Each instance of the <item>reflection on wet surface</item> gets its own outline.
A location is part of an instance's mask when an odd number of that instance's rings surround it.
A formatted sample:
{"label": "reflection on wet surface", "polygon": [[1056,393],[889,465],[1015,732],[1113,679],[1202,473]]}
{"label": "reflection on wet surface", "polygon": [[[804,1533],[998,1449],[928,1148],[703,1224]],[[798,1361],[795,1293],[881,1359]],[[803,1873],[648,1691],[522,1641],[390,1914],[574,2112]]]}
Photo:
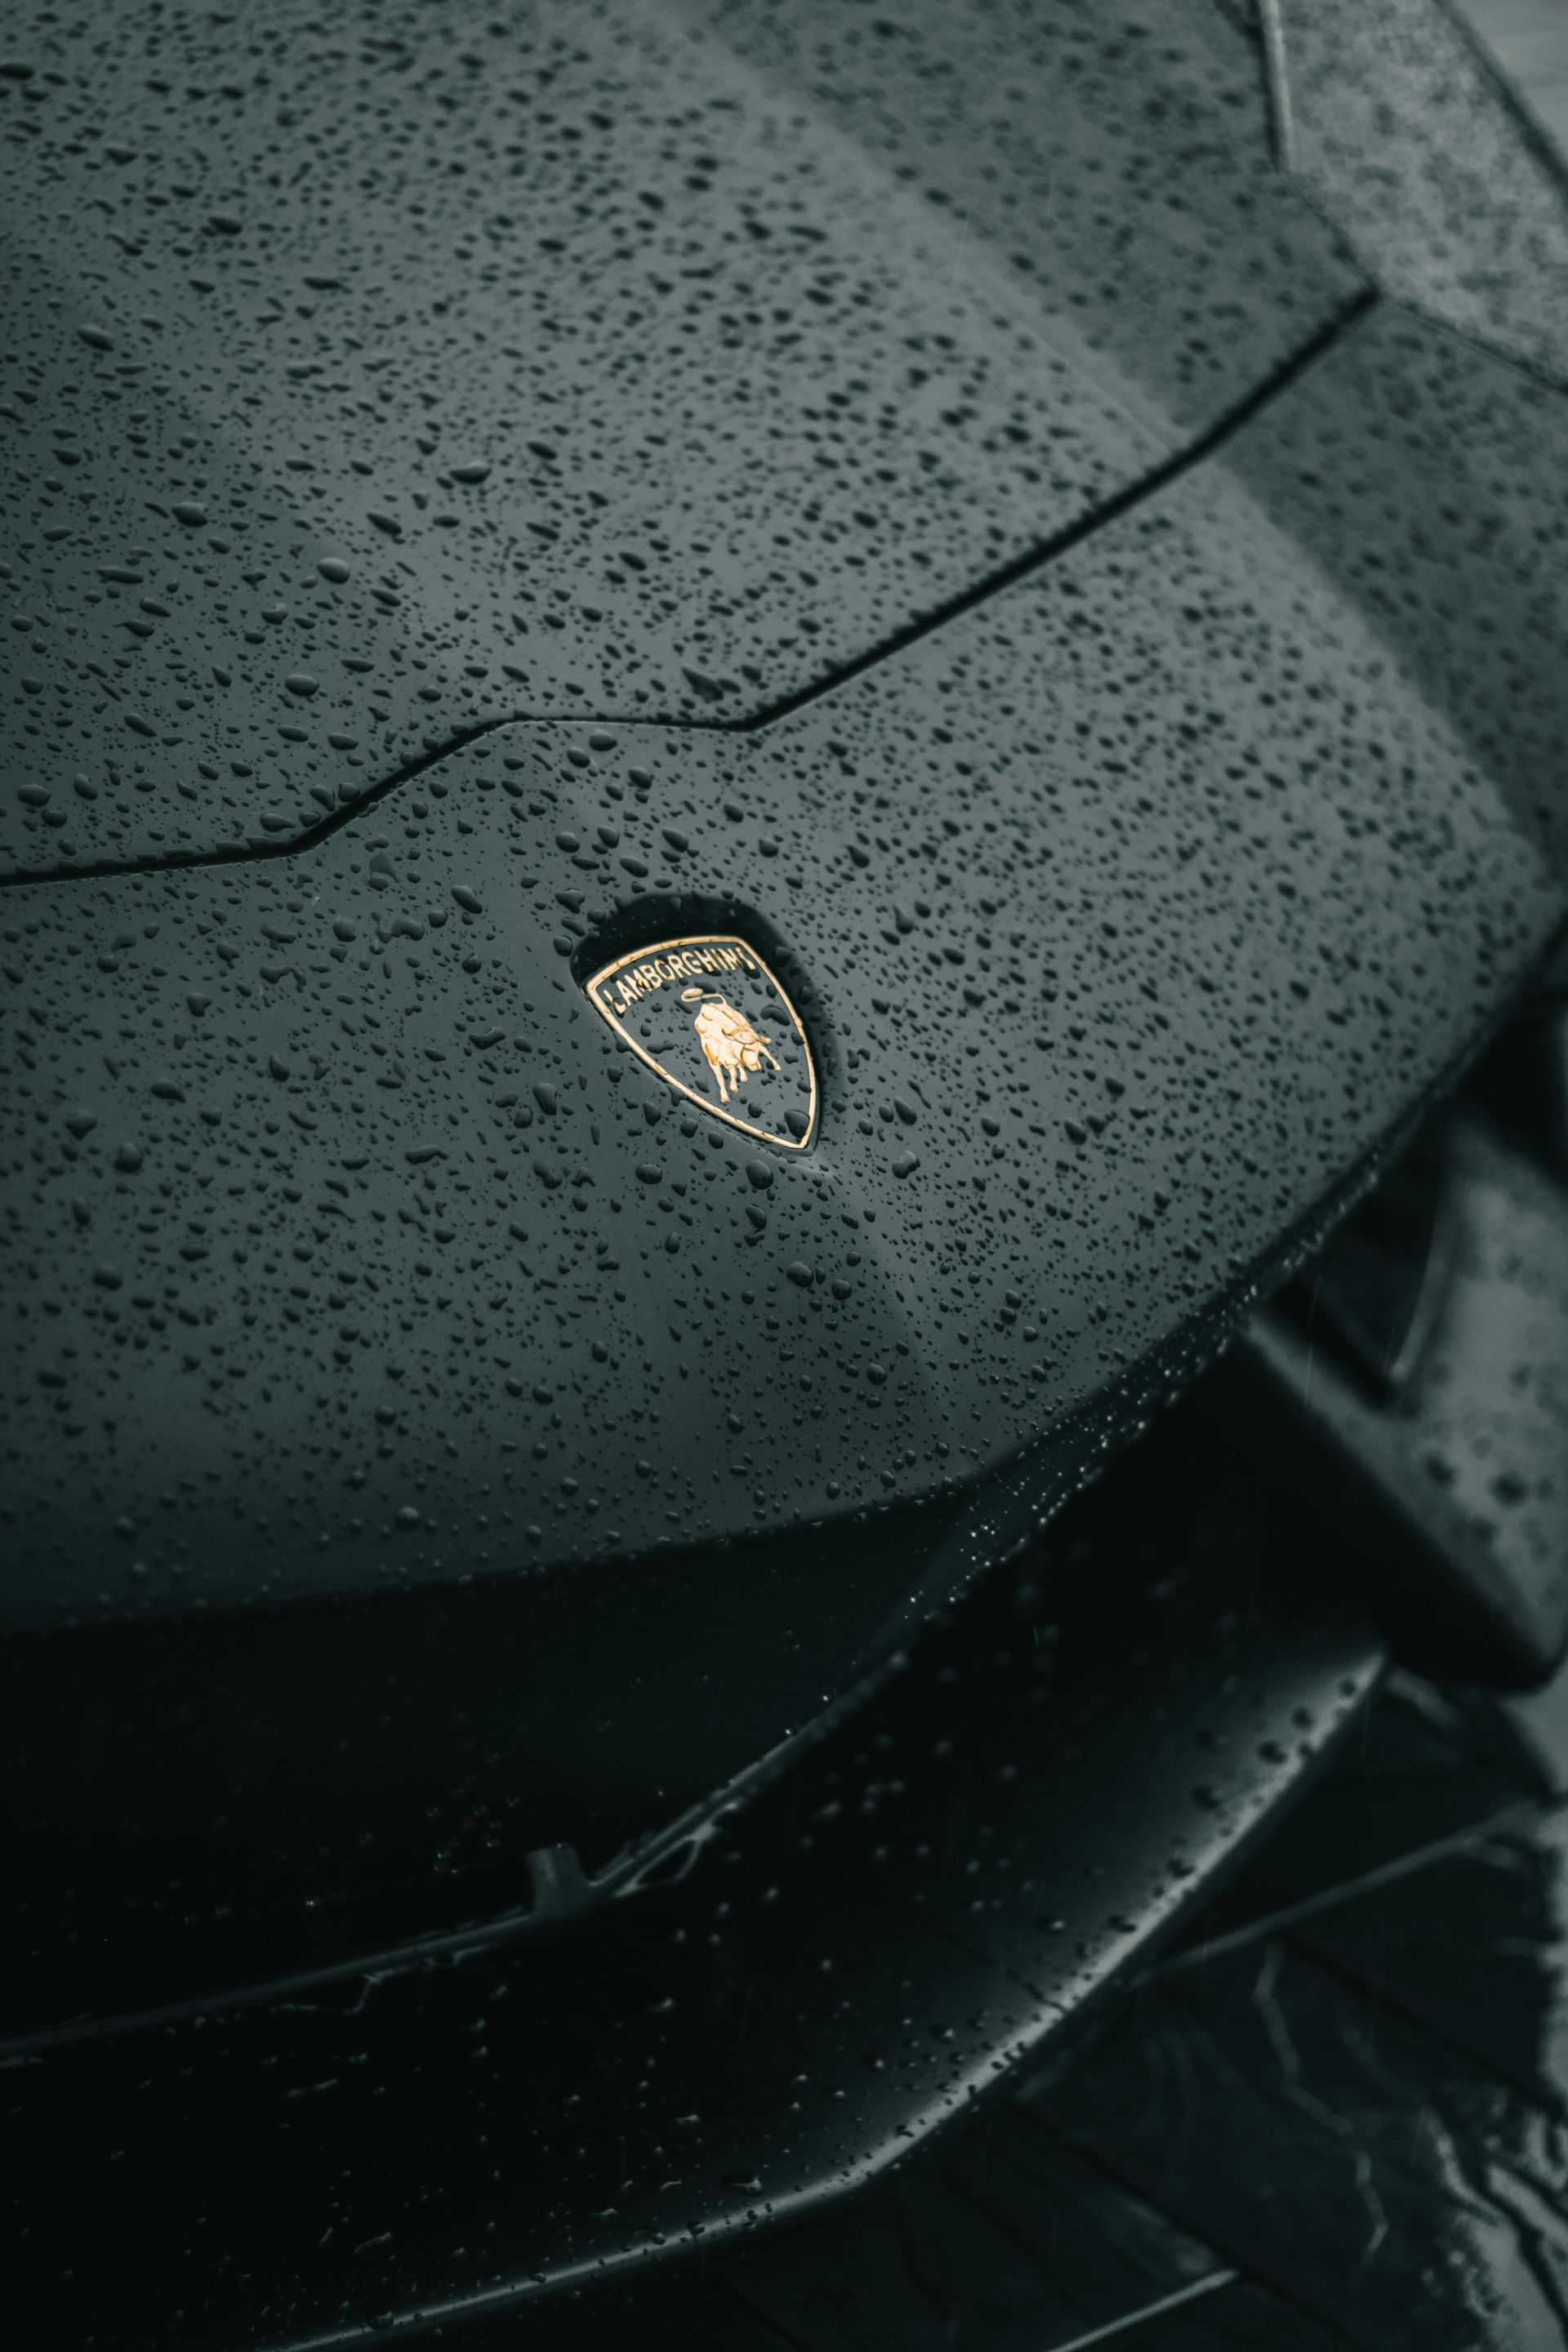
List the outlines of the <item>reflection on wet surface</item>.
{"label": "reflection on wet surface", "polygon": [[697,2274],[676,2275],[618,2305],[556,2306],[531,2323],[541,2352],[630,2352],[665,2331],[698,2352],[1088,2352],[1090,2346],[1172,2352],[1563,2352],[1568,2337],[1568,1677],[1537,1699],[1500,1706],[1394,1675],[1325,1778],[1090,2040],[868,2197]]}
{"label": "reflection on wet surface", "polygon": [[1568,2288],[1567,2143],[1559,2126],[1481,2064],[1416,2030],[1395,2011],[1284,1937],[1231,1952],[1147,1990],[1094,2062],[1044,2096],[1045,2117],[1150,2199],[1351,2343],[1380,2352],[1410,2346],[1413,2310],[1428,2315],[1423,2343],[1521,2352],[1562,2341]]}
{"label": "reflection on wet surface", "polygon": [[1568,1986],[1564,1982],[1564,1936],[1568,1919],[1568,1817],[1561,1810],[1503,1822],[1458,1851],[1303,1922],[1301,1940],[1328,1963],[1497,2074],[1548,2111],[1562,2110],[1568,2081]]}
{"label": "reflection on wet surface", "polygon": [[1521,2352],[1568,2344],[1568,2053],[1563,1956],[1568,1905],[1568,1815],[1554,1795],[1563,1765],[1526,1744],[1500,1709],[1473,1707],[1398,1677],[1370,1715],[1365,1739],[1351,1752],[1079,2065],[1027,2095],[1041,2121],[1345,2342],[1377,2351],[1413,2344]]}

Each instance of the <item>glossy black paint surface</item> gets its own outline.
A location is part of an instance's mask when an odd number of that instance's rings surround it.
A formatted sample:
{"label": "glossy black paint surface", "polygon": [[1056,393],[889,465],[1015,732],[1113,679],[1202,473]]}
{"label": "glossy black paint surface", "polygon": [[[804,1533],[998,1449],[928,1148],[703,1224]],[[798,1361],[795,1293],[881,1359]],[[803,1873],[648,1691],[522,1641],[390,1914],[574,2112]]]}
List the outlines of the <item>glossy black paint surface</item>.
{"label": "glossy black paint surface", "polygon": [[[47,2296],[61,2345],[92,2341],[113,2318],[117,2342],[228,2347],[355,2341],[381,2315],[458,2319],[805,2211],[885,2165],[987,2092],[1129,1964],[1226,1862],[1352,1714],[1379,1654],[1354,1610],[1322,1595],[1310,1545],[1246,1496],[1179,1413],[1146,1441],[1138,1481],[1112,1481],[1066,1513],[1026,1571],[979,1591],[876,1699],[701,1845],[689,1874],[547,1932],[483,1931],[256,1996],[17,2041],[8,2051],[9,2146],[27,2151],[15,2217],[31,2294]],[[80,2183],[111,2180],[89,2264],[74,2252]]]}
{"label": "glossy black paint surface", "polygon": [[760,1725],[809,1722],[821,1712],[820,1654],[830,1642],[852,1653],[898,1602],[952,1517],[937,1510],[820,1536],[807,1549],[776,1539],[666,1556],[658,1578],[622,1566],[592,1582],[494,1578],[374,1599],[353,1595],[248,1613],[221,1612],[24,1641],[5,1656],[11,1913],[0,1969],[0,2032],[118,2011],[294,1972],[529,1906],[537,1855],[562,1847],[595,1874],[753,1762]]}
{"label": "glossy black paint surface", "polygon": [[[1563,2338],[1560,2193],[1530,2194],[1509,2149],[1549,2147],[1563,2115],[1561,1790],[1568,1774],[1563,1681],[1542,1699],[1505,1709],[1396,1674],[1307,1795],[1146,1979],[1134,2009],[1053,2061],[1015,2104],[994,2107],[839,2213],[722,2256],[687,2276],[531,2312],[527,2341],[547,2352],[618,2352],[668,2337],[753,2352],[879,2352],[885,2344],[977,2352],[1354,2352],[1390,2339],[1449,2352],[1556,2352]],[[475,2339],[485,2348],[518,2340],[497,2328]],[[1456,2126],[1456,2051],[1467,2102]]]}
{"label": "glossy black paint surface", "polygon": [[[1158,174],[1118,107],[1180,129],[1161,170],[1231,143],[1160,273],[1188,308],[1214,299],[1222,246],[1237,306],[1273,338],[1247,368],[1156,363],[1193,430],[1151,440],[1117,400],[1126,333],[1090,259],[1110,196],[1068,204],[1053,265],[1100,325],[1043,390],[1061,464],[1076,443],[1079,374],[1121,459],[1031,526],[876,618],[877,538],[844,483],[838,587],[870,637],[811,627],[727,725],[501,721],[498,709],[449,711],[416,775],[389,711],[373,773],[237,841],[224,824],[110,843],[147,869],[12,892],[14,1349],[6,1427],[15,1536],[0,1609],[27,1629],[633,1560],[667,1543],[725,1573],[712,1549],[994,1481],[929,1574],[876,1545],[841,1609],[781,1588],[775,1674],[681,1766],[626,1724],[626,1762],[653,1820],[746,1764],[875,1661],[931,1601],[1008,1549],[1301,1252],[1505,1010],[1563,916],[1561,817],[1545,789],[1562,729],[1555,520],[1539,488],[1562,398],[1431,324],[1340,292],[1307,302],[1317,231],[1267,161],[1261,58],[1216,16],[1186,51],[1067,15],[991,28],[1066,87],[1131,219]],[[797,994],[825,1081],[821,1138],[796,1167],[739,1152],[617,1057],[574,989],[599,959],[689,919],[744,926]],[[888,171],[888,113],[830,26],[737,16],[726,30],[775,92],[793,78]],[[238,285],[317,217],[206,216]],[[677,1715],[714,1678],[670,1571],[662,1673]],[[608,1836],[542,1700],[523,1691],[567,1788],[540,1838]],[[665,38],[606,15],[546,110],[552,140],[612,50]],[[972,237],[1031,194],[1019,147],[999,178],[948,190]],[[892,42],[893,77],[960,95],[936,20]],[[673,625],[700,628],[715,553],[670,541]],[[643,1647],[614,1573],[581,1589],[587,1640]],[[320,195],[373,241],[420,175]],[[520,103],[479,77],[471,156],[554,179],[553,147],[488,147],[483,109]],[[841,232],[847,149],[799,149],[826,238]],[[572,470],[649,386],[578,394]],[[42,130],[37,172],[132,168]],[[35,795],[40,839],[60,867],[95,854]],[[582,1714],[576,1673],[547,1641],[531,1680]],[[407,53],[410,118],[427,139],[442,94]],[[301,47],[308,115],[348,68]],[[721,371],[712,414],[776,430]],[[605,320],[634,251],[613,206]],[[356,483],[355,436],[318,405],[319,433]],[[261,388],[247,406],[258,466],[277,457]],[[433,593],[447,561],[410,542],[398,561]],[[250,367],[245,336],[207,334],[214,369]],[[684,68],[721,70],[712,40],[679,35]],[[551,1811],[550,1775],[518,1774],[523,1806]],[[707,464],[730,529],[757,520]],[[926,494],[899,509],[936,529],[949,508]],[[342,689],[377,709],[375,661]],[[1508,625],[1457,633],[1479,598]],[[142,33],[118,18],[95,71]],[[224,604],[216,573],[189,614]]]}
{"label": "glossy black paint surface", "polygon": [[1219,2271],[1207,2251],[1137,2199],[1119,2194],[1034,2126],[1025,2111],[1009,2106],[983,2130],[965,2133],[942,2160],[909,2168],[870,2200],[813,2228],[808,2240],[792,2233],[731,2264],[726,2282],[750,2310],[777,2326],[786,2340],[826,2352],[853,2352],[878,2340],[916,2352],[952,2341],[1005,2347],[1052,2345],[1086,2331],[1109,2312],[1128,2311],[1213,2282]]}
{"label": "glossy black paint surface", "polygon": [[[609,1182],[567,1105],[590,1084],[589,1125],[616,1118],[635,1216],[638,1082],[615,1095],[605,1038],[579,1049],[558,949],[703,903],[745,912],[798,982],[829,1090],[822,1144],[805,1167],[777,1170],[760,1242],[749,1179],[737,1165],[696,1244],[707,1267],[769,1265],[781,1315],[799,1312],[778,1277],[802,1256],[799,1212],[872,1209],[935,1272],[946,1227],[985,1249],[981,1294],[1041,1280],[1084,1321],[1052,1316],[1044,1387],[1001,1350],[1002,1397],[981,1397],[951,1361],[885,1400],[921,1462],[923,1412],[959,1433],[1029,1433],[1150,1344],[1184,1295],[1196,1301],[1302,1213],[1447,1071],[1549,934],[1559,894],[1454,740],[1387,664],[1374,627],[1334,608],[1217,471],[1184,481],[1042,575],[761,736],[541,730],[489,738],[442,765],[442,799],[408,793],[294,860],[19,893],[21,1003],[50,1037],[43,1101],[64,1165],[45,1205],[23,1160],[15,1210],[46,1282],[90,1254],[79,1315],[103,1283],[153,1273],[196,1313],[234,1251],[277,1271],[250,1303],[301,1392],[291,1314],[310,1336],[309,1379],[338,1342],[311,1283],[342,1228],[288,1201],[289,1181],[369,1152],[375,1184],[395,1177],[397,1296],[417,1289],[416,1256],[470,1237],[464,1303],[500,1276],[504,1348],[484,1410],[519,1381],[524,1425],[543,1331],[506,1302],[535,1234],[572,1235],[577,1170]],[[165,1151],[231,1191],[217,1155],[259,1151],[286,1179],[254,1237],[234,1207],[177,1242],[178,1272],[135,1227]],[[1321,369],[1238,443],[1261,487],[1287,503],[1286,455],[1363,404],[1360,350]],[[16,1412],[81,1418],[110,1360],[94,1346],[58,1391],[52,1360],[25,1371]],[[490,1087],[504,1101],[474,1178],[438,1161],[454,1115],[475,1150],[473,1106]],[[849,1314],[880,1362],[911,1312],[876,1280]],[[755,1348],[735,1295],[702,1318],[707,1362],[732,1387],[723,1351]],[[876,1125],[905,1067],[926,1088],[920,1136]],[[67,1603],[71,1570],[17,1590],[11,1605],[30,1614]],[[1388,729],[1406,746],[1378,807],[1361,804]],[[1208,1148],[1210,1199],[1173,1181],[1173,1153]],[[718,1165],[697,1133],[669,1141],[684,1182]],[[240,1407],[276,1475],[286,1432]],[[1100,1336],[1089,1264],[1104,1265],[1116,1328]],[[1503,725],[1503,703],[1480,678],[1471,729]],[[399,1049],[375,1067],[374,1024],[397,1008]],[[337,1394],[413,1370],[395,1349]],[[1211,702],[1189,718],[1183,680],[1199,656]],[[839,1464],[840,1504],[887,1490]],[[623,1529],[637,1490],[624,1485],[599,1525]],[[603,1539],[574,1512],[563,1530],[574,1552]],[[596,1297],[609,1341],[619,1305],[601,1275]],[[652,1249],[645,1282],[686,1284]],[[734,1524],[724,1503],[704,1500],[698,1525]],[[98,1184],[71,1209],[71,1164]],[[1340,677],[1373,701],[1335,709]],[[206,1428],[188,1470],[214,1466]],[[374,1181],[351,1169],[344,1208]],[[834,1501],[813,1477],[799,1503]]]}
{"label": "glossy black paint surface", "polygon": [[[720,1545],[946,1491],[1060,1431],[973,1512],[922,1585],[938,1594],[1004,1551],[1129,1418],[1170,1389],[1458,1057],[1548,934],[1559,903],[1540,853],[1506,818],[1450,734],[1217,467],[1175,483],[1032,581],[758,735],[572,728],[502,730],[297,856],[16,892],[14,1108],[29,1120],[12,1181],[18,1358],[9,1407],[12,1622],[163,1620],[214,1603],[376,1592],[374,1626],[320,1616],[320,1646],[213,1625],[144,1641],[121,1703],[57,1646],[16,1656],[44,1733],[27,1769],[82,1811],[71,1874],[99,1885],[121,1810],[151,1825],[166,1768],[241,1822],[262,1788],[282,1884],[298,1865],[329,1911],[367,1891],[350,1864],[405,1776],[371,1769],[380,1738],[424,1774],[428,1843],[373,1871],[376,1917],[407,1916],[422,1867],[464,1865],[435,1911],[499,1901],[523,1850],[571,1839],[593,1857],[674,1815],[800,1725],[898,1638],[939,1528],[861,1547],[850,1580],[780,1561],[714,1611],[735,1571]],[[747,925],[798,995],[826,1087],[822,1140],[796,1164],[762,1162],[631,1066],[577,992],[601,951],[717,911]],[[450,1645],[395,1593],[521,1569],[517,1651],[488,1638],[472,1716],[446,1744],[424,1738]],[[1284,454],[1368,408],[1355,338],[1248,427],[1236,451],[1272,498],[1300,500]],[[258,1917],[247,1830],[216,1870],[179,1816],[142,1832],[198,1918]],[[323,1813],[319,1838],[269,1767],[304,1716],[351,1763],[291,1776]],[[384,1719],[367,1744],[324,1695],[342,1677]],[[190,1678],[233,1761],[198,1768]],[[1368,814],[1363,783],[1391,728],[1407,749]],[[616,1566],[662,1541],[680,1548],[651,1587]],[[1402,327],[1392,348],[1451,376],[1451,358]],[[569,1604],[537,1578],[603,1562]],[[221,1658],[232,1638],[258,1689],[247,1698]],[[1286,680],[1292,763],[1278,764]],[[1208,703],[1184,690],[1200,653]]]}
{"label": "glossy black paint surface", "polygon": [[[1402,5],[1379,34],[1284,3],[1262,13],[996,9],[960,39],[944,10],[545,11],[525,28],[458,16],[50,18],[1,83],[14,141],[14,768],[5,936],[12,1348],[6,1375],[10,1789],[25,1804],[10,2014],[29,2259],[66,2340],[302,2345],[474,2314],[810,2206],[873,2172],[1047,2039],[1166,1924],[1315,1758],[1374,1655],[1321,1512],[1280,1533],[1277,1488],[1180,1418],[1046,1539],[1065,1677],[1013,1655],[1010,1583],[706,1843],[689,1880],[632,1895],[580,1875],[789,1740],[1117,1453],[1349,1204],[1529,986],[1563,916],[1561,206],[1552,171],[1461,50],[1387,59],[1421,23]],[[1518,2032],[1465,2042],[1451,2083],[1431,2051],[1455,2005],[1417,1890],[1393,1926],[1352,1920],[1173,1976],[1079,2144],[1158,2203],[1173,2115],[1163,2053],[1205,2114],[1237,2066],[1263,2088],[1240,2141],[1287,2158],[1304,2068],[1322,2131],[1324,2210],[1384,2199],[1384,2234],[1228,2262],[1223,2198],[1195,2184],[1167,2311],[1123,2305],[1148,2341],[1390,2341],[1410,2274],[1500,2328],[1552,2324],[1551,2228],[1516,2301],[1434,2201],[1448,2158],[1515,2214],[1561,2198],[1557,2147]],[[596,961],[687,923],[742,928],[789,980],[824,1072],[823,1131],[798,1168],[734,1151],[616,1058],[580,995]],[[1378,2044],[1358,2004],[1390,1936],[1413,1957],[1410,2014]],[[1038,2244],[1008,2270],[992,2211],[974,2223],[1003,2305],[1047,2310]],[[1470,1868],[1550,1879],[1552,1843],[1508,1832]],[[1353,96],[1387,135],[1375,182],[1346,163]],[[1174,1761],[1195,1729],[1235,1762],[1190,1790]],[[1480,192],[1448,169],[1457,135],[1490,157]]]}
{"label": "glossy black paint surface", "polygon": [[[524,716],[737,721],[814,687],[1076,522],[1211,427],[1340,310],[1362,281],[1334,240],[1270,166],[1264,86],[1249,43],[1207,8],[1178,29],[1160,6],[1037,11],[1015,3],[961,39],[942,7],[910,6],[886,34],[761,8],[571,4],[523,11],[355,5],[324,20],[302,0],[273,0],[238,23],[184,7],[9,12],[22,80],[5,80],[12,617],[7,790],[0,803],[0,871],[286,839],[474,727]],[[937,112],[948,136],[939,159],[920,116]]]}

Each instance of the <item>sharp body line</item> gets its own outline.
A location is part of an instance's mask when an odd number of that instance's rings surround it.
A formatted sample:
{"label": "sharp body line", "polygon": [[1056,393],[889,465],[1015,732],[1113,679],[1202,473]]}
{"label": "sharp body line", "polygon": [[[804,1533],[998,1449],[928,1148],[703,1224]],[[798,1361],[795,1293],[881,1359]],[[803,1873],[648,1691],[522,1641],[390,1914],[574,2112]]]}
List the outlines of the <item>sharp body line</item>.
{"label": "sharp body line", "polygon": [[1133,509],[1203,463],[1284,393],[1373,308],[1380,297],[1369,287],[1332,317],[1272,373],[1190,443],[1071,523],[822,677],[795,690],[744,719],[729,721],[653,715],[536,714],[520,711],[478,724],[404,765],[317,824],[276,844],[242,841],[210,849],[80,862],[52,868],[0,875],[0,889],[29,888],[274,860],[300,856],[319,846],[384,799],[435,765],[505,728],[527,724],[655,728],[736,735],[756,735],[819,700],[1045,569],[1093,534]]}

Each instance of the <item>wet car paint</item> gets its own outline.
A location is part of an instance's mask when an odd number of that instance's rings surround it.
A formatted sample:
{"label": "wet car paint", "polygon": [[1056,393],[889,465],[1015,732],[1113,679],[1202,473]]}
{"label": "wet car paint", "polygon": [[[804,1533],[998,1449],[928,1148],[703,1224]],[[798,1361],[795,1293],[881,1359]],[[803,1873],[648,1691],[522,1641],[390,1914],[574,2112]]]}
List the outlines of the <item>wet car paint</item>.
{"label": "wet car paint", "polygon": [[[1414,614],[1408,598],[1384,601],[1379,591],[1376,530],[1389,526],[1389,516],[1375,525],[1364,488],[1350,473],[1340,505],[1330,499],[1315,522],[1307,512],[1318,502],[1300,497],[1301,460],[1285,449],[1263,464],[1267,499],[1284,505],[1299,537],[1307,544],[1319,533],[1319,551],[1331,541],[1349,549],[1357,540],[1352,524],[1358,512],[1368,518],[1362,534],[1361,572],[1350,591],[1352,602],[1363,608],[1403,666],[1414,658],[1426,691],[1433,695],[1463,742],[1479,754],[1495,781],[1501,778],[1522,837],[1531,842],[1546,870],[1562,868],[1561,817],[1541,793],[1542,764],[1530,752],[1532,729],[1542,727],[1535,741],[1545,742],[1550,723],[1550,672],[1539,722],[1533,699],[1520,701],[1520,682],[1529,669],[1531,645],[1549,642],[1552,567],[1549,534],[1540,530],[1528,502],[1513,492],[1517,525],[1494,578],[1513,603],[1510,626],[1504,631],[1500,664],[1489,680],[1485,664],[1455,663],[1445,657],[1451,646],[1441,591],[1427,595],[1425,611]],[[1373,370],[1363,372],[1359,396],[1363,409],[1377,420],[1373,443],[1408,408],[1413,378],[1424,385],[1418,399],[1438,393],[1408,443],[1417,460],[1393,469],[1407,485],[1400,492],[1410,521],[1403,525],[1394,517],[1394,538],[1405,528],[1416,565],[1426,560],[1425,533],[1435,524],[1448,527],[1442,499],[1422,509],[1422,493],[1415,488],[1435,446],[1447,446],[1436,472],[1441,479],[1444,464],[1462,469],[1470,464],[1476,436],[1464,421],[1465,397],[1453,394],[1469,371],[1474,401],[1482,415],[1512,415],[1509,428],[1522,457],[1531,434],[1551,434],[1552,415],[1550,405],[1533,408],[1517,380],[1450,352],[1429,377],[1422,373],[1437,347],[1419,330],[1406,343],[1406,358],[1389,364],[1390,342],[1358,344],[1359,351],[1377,354]],[[1232,2279],[1223,2260],[1216,2268],[1199,2268],[1185,2274],[1185,2285],[1200,2289],[1215,2328],[1237,2330],[1237,2340],[1250,2340],[1247,2330],[1258,2329],[1259,2340],[1284,2343],[1292,2328],[1310,2342],[1310,2323],[1278,2299],[1277,2289],[1260,2289],[1249,2279]],[[1551,2305],[1510,2306],[1506,2294],[1482,2278],[1475,2311],[1489,2310],[1491,2325],[1537,2326]],[[1158,2317],[1150,2305],[1139,2331],[1147,2343],[1179,2340],[1172,2332],[1209,2325],[1194,2312]],[[1254,1987],[1255,2006],[1268,2010],[1283,1964],[1270,1956]],[[1429,2275],[1446,2277],[1485,2269],[1480,2256],[1461,2254]],[[41,834],[52,833],[58,849],[68,829],[47,823],[47,803],[26,803]],[[1415,293],[1441,313],[1448,298],[1444,289],[1415,284]],[[1310,1969],[1300,1975],[1303,2011],[1312,2011],[1314,1979]],[[287,836],[286,820],[280,831],[262,826],[254,837],[257,846]],[[1500,488],[1496,476],[1470,492],[1495,503]],[[1331,422],[1321,446],[1339,446],[1337,425]],[[1393,333],[1405,324],[1385,313],[1382,324]],[[237,230],[213,227],[214,238],[236,236]],[[1526,2118],[1519,2146],[1533,2146]],[[1529,2187],[1529,2148],[1523,2168],[1515,2172]],[[1342,565],[1336,577],[1342,593],[1347,585]],[[323,820],[300,811],[307,824]],[[1387,280],[1395,283],[1398,272],[1390,267]],[[1386,395],[1377,387],[1380,367]],[[311,698],[300,693],[295,699],[302,705]],[[1436,579],[1444,558],[1431,567]],[[57,462],[68,466],[70,450]],[[691,684],[692,694],[702,697],[703,689]],[[1434,417],[1443,421],[1435,434]]]}
{"label": "wet car paint", "polygon": [[[520,17],[362,5],[325,24],[300,0],[271,0],[236,27],[195,11],[15,15],[7,107],[12,536],[8,715],[16,783],[0,803],[0,870],[39,871],[292,837],[476,728],[525,716],[734,723],[775,709],[966,595],[1211,432],[1356,297],[1358,271],[1271,164],[1265,90],[1250,45],[1218,12],[1199,11],[1177,38],[1160,10],[1002,11],[984,45],[952,41],[940,10],[916,9],[866,86],[795,45],[808,30],[795,12],[618,5],[542,7]],[[889,74],[939,101],[953,143],[936,184],[918,118],[892,95]],[[1169,205],[1169,176],[1192,177],[1193,198]]]}
{"label": "wet car paint", "polygon": [[733,2352],[857,2352],[956,2344],[976,2352],[1079,2352],[1104,2344],[1136,2352],[1311,2352],[1413,2342],[1470,2352],[1554,2352],[1566,2335],[1562,2264],[1563,1904],[1562,1807],[1568,1769],[1563,1679],[1544,1699],[1505,1708],[1396,1673],[1331,1767],[1100,2033],[1054,2061],[1005,2104],[844,2212],[709,2264],[675,2287],[539,2309],[536,2342],[622,2352],[670,2328]]}
{"label": "wet car paint", "polygon": [[[538,1936],[504,1925],[269,1989],[18,2037],[6,2050],[11,2131],[31,2152],[16,2211],[31,2295],[47,2298],[58,2343],[90,2342],[109,2323],[125,2345],[346,2344],[384,2324],[475,2322],[554,2289],[742,2237],[863,2183],[1003,2083],[1005,2073],[1136,1960],[1352,1720],[1382,1654],[1354,1601],[1323,1592],[1311,1533],[1284,1527],[1178,1415],[1150,1435],[1141,1483],[1109,1482],[1067,1514],[1025,1575],[982,1587],[875,1699],[774,1785],[696,1841],[687,1874]],[[111,2178],[89,2265],[75,2259],[75,2181]]]}

